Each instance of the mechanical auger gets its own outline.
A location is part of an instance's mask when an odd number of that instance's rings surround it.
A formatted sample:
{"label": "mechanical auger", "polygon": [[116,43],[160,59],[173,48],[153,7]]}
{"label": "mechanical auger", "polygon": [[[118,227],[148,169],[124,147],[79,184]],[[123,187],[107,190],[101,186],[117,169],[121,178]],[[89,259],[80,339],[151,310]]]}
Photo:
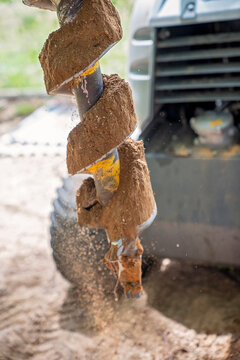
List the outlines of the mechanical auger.
{"label": "mechanical auger", "polygon": [[78,222],[80,226],[87,225],[88,227],[103,228],[106,232],[109,243],[109,249],[103,261],[117,278],[115,293],[120,282],[127,297],[140,297],[142,292],[141,273],[141,261],[143,250],[138,236],[140,232],[150,225],[156,216],[156,207],[145,157],[143,143],[130,138],[137,124],[130,86],[117,75],[102,75],[99,62],[102,56],[115,44],[122,38],[122,32],[119,15],[110,0],[24,0],[24,4],[51,10],[56,10],[60,25],[59,29],[50,34],[44,45],[39,57],[44,73],[44,79],[48,94],[62,94],[75,96],[81,121],[70,133],[68,137],[67,154],[67,165],[69,174],[89,174],[89,178],[84,180],[76,195]]}

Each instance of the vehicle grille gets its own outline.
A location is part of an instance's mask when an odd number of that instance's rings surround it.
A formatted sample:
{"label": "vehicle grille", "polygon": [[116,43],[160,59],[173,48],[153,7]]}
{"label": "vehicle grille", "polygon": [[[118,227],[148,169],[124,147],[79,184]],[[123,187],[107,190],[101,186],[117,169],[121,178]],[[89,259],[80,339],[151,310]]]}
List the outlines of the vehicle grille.
{"label": "vehicle grille", "polygon": [[154,98],[155,104],[179,103],[194,102],[207,102],[219,100],[228,101],[235,101],[240,100],[240,21],[225,21],[225,22],[188,25],[157,29],[156,53],[155,74],[155,94]]}

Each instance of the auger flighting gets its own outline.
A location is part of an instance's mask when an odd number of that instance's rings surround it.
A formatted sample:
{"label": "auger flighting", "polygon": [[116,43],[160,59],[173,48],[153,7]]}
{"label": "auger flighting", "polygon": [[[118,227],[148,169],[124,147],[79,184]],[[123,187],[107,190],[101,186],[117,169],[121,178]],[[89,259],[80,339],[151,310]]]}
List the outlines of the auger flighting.
{"label": "auger flighting", "polygon": [[89,227],[105,229],[109,242],[109,250],[105,256],[104,262],[117,278],[117,286],[120,282],[127,297],[138,297],[142,294],[141,271],[141,261],[143,250],[138,236],[139,232],[149,226],[156,216],[156,206],[153,194],[142,141],[135,141],[130,138],[136,127],[136,117],[133,104],[131,90],[128,84],[116,74],[108,76],[102,75],[99,63],[100,58],[115,44],[122,38],[122,32],[119,15],[110,0],[24,0],[24,4],[57,11],[59,21],[61,26],[58,30],[50,34],[44,45],[39,57],[44,73],[44,78],[48,94],[63,94],[75,96],[81,121],[70,133],[68,137],[67,154],[67,165],[69,174],[87,173],[92,176],[83,182],[76,194],[78,222],[80,226],[86,225]]}

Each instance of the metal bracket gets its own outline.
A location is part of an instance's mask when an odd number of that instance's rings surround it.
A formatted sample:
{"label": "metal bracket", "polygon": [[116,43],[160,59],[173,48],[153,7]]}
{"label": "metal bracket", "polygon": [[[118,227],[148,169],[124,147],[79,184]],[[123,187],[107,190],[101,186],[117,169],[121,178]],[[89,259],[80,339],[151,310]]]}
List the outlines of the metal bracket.
{"label": "metal bracket", "polygon": [[196,17],[196,0],[182,0],[181,3],[181,18],[184,19],[191,19]]}

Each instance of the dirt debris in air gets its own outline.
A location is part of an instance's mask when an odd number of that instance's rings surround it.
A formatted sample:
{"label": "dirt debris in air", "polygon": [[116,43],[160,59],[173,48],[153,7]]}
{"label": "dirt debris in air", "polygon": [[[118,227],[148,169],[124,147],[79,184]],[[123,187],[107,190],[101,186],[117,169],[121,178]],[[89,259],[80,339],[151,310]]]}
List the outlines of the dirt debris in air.
{"label": "dirt debris in air", "polygon": [[[60,158],[48,158],[46,162],[36,157],[33,163],[31,158],[10,159],[1,157],[0,164],[2,170],[1,190],[0,223],[0,259],[1,263],[0,282],[0,360],[7,360],[74,360],[150,360],[240,360],[240,291],[239,284],[216,269],[192,266],[185,263],[164,260],[157,263],[143,282],[146,292],[144,298],[134,301],[126,299],[115,304],[109,299],[105,307],[102,297],[93,299],[89,289],[74,289],[60,275],[53,262],[49,245],[49,214],[52,207],[51,203],[56,187],[60,185],[60,176],[64,174],[63,163]],[[86,268],[81,275],[87,274]]]}
{"label": "dirt debris in air", "polygon": [[[126,295],[140,297],[143,291],[141,284],[141,257],[143,249],[140,244],[140,240],[136,238],[139,231],[138,227],[148,220],[154,212],[155,203],[146,162],[144,156],[144,148],[140,151],[136,151],[137,145],[126,141],[136,127],[136,115],[134,109],[131,90],[128,84],[117,75],[103,76],[104,88],[102,95],[90,109],[83,116],[83,120],[69,133],[67,149],[67,166],[70,174],[75,174],[98,162],[101,168],[105,191],[113,194],[111,201],[112,207],[106,207],[108,214],[103,210],[90,218],[82,218],[78,210],[78,220],[80,225],[91,226],[95,228],[105,228],[110,244],[110,250],[104,259],[107,265],[117,277],[118,281],[114,291],[115,295],[118,283],[122,285]],[[71,93],[71,87],[74,79],[79,79],[79,75],[85,76],[90,69],[96,77],[96,69],[93,65],[97,64],[99,59],[122,37],[122,29],[119,15],[111,0],[82,0],[81,5],[63,0],[56,8],[60,24],[60,28],[48,37],[39,56],[40,63],[43,69],[46,88],[48,93]],[[99,162],[108,154],[121,145],[129,150],[127,156],[120,156],[121,163],[127,162],[132,174],[127,170],[129,181],[124,183],[124,177],[120,175],[120,187],[122,191],[117,189],[119,181],[119,166],[121,166],[120,173],[126,171],[114,155],[114,164],[111,169]],[[77,206],[94,214],[90,209],[97,207],[95,199],[92,200],[94,188],[87,199],[78,197]],[[85,78],[85,87],[79,97],[88,95],[87,82]],[[40,0],[36,2],[30,0],[29,5],[42,5]],[[101,195],[96,185],[96,197],[100,200]],[[107,186],[111,183],[117,185],[113,188]],[[112,253],[118,254],[115,258],[110,257]],[[131,206],[134,211],[134,217],[130,212]],[[128,276],[132,271],[137,276]],[[82,197],[87,188],[85,185]],[[126,192],[130,196],[126,200]],[[86,203],[91,205],[86,209]],[[121,197],[127,201],[122,202]],[[96,88],[99,82],[96,80]],[[58,268],[61,272],[61,264]],[[93,181],[97,181],[95,176]]]}
{"label": "dirt debris in air", "polygon": [[104,257],[104,261],[110,270],[116,275],[124,289],[125,294],[131,293],[134,296],[142,292],[141,279],[141,258],[143,249],[138,238],[136,238],[139,231],[138,226],[148,220],[153,212],[155,204],[149,173],[146,162],[144,152],[143,142],[128,139],[118,148],[120,163],[120,179],[118,189],[110,200],[107,205],[103,206],[98,203],[90,208],[86,209],[83,205],[83,191],[79,190],[76,197],[78,212],[78,222],[80,226],[86,225],[93,228],[100,228],[105,229],[111,242],[109,250]]}
{"label": "dirt debris in air", "polygon": [[[118,280],[114,291],[115,297],[118,283],[123,286],[125,294],[132,297],[140,297],[143,291],[141,284],[141,258],[143,250],[138,237],[139,226],[147,222],[154,212],[156,207],[144,153],[143,144],[128,140],[135,128],[137,121],[130,86],[116,74],[109,76],[103,76],[104,90],[100,97],[92,107],[84,113],[82,120],[70,133],[68,137],[67,154],[67,163],[68,171],[72,175],[85,171],[89,167],[97,163],[101,167],[104,191],[111,193],[112,197],[107,205],[100,201],[101,194],[96,184],[96,197],[100,202],[95,202],[93,184],[88,198],[86,198],[87,182],[77,195],[78,218],[79,226],[83,225],[106,230],[110,249],[103,260]],[[43,48],[39,58],[44,72],[46,88],[49,93],[62,92],[71,86],[73,78],[79,79],[79,75],[86,76],[85,70],[91,70],[96,77],[94,64],[122,37],[122,30],[119,16],[117,11],[110,0],[82,1],[82,6],[76,9],[76,13],[67,16],[70,4],[63,0],[58,8],[66,10],[65,15],[58,11],[61,28],[50,35]],[[119,147],[120,165],[115,152],[111,171],[104,163],[104,157]],[[89,88],[84,88],[82,93],[76,96],[88,96]],[[110,182],[118,185],[113,188],[109,187]],[[118,178],[120,166],[120,181]],[[97,176],[93,180],[97,182]]]}

